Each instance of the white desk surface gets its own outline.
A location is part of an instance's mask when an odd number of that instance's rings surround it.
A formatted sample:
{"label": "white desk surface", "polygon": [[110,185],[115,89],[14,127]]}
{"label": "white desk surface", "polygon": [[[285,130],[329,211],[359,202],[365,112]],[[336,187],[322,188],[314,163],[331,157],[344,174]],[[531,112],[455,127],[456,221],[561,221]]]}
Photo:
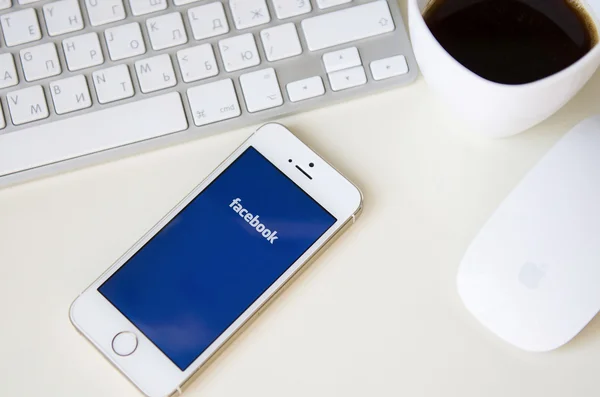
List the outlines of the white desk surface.
{"label": "white desk surface", "polygon": [[[595,319],[572,343],[550,354],[524,353],[502,342],[479,325],[463,307],[455,289],[455,276],[462,254],[483,223],[511,189],[560,136],[585,117],[600,112],[600,74],[573,101],[545,123],[518,137],[491,141],[464,131],[460,121],[431,93],[422,78],[411,86],[280,120],[357,183],[365,191],[365,212],[356,225],[316,262],[207,369],[186,392],[188,396],[216,397],[247,396],[276,397],[336,396],[479,397],[535,396],[544,397],[590,397],[600,395],[600,318]],[[141,395],[69,324],[68,311],[71,301],[250,134],[255,126],[0,191],[0,396],[121,397]]]}

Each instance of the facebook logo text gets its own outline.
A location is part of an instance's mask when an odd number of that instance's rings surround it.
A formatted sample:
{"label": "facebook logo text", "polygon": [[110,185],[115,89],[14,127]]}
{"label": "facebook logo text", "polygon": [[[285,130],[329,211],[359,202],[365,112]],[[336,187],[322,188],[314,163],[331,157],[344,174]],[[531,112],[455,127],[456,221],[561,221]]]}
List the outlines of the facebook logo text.
{"label": "facebook logo text", "polygon": [[241,199],[236,197],[229,206],[253,228],[265,238],[269,242],[272,244],[279,238],[277,235],[278,231],[272,231],[259,221],[259,215],[255,215],[251,214],[248,210],[241,205]]}

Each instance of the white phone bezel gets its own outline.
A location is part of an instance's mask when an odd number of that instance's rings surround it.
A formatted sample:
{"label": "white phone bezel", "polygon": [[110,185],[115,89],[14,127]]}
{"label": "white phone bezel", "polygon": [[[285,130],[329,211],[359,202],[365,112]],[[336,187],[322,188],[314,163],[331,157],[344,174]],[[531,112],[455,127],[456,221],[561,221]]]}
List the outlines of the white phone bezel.
{"label": "white phone bezel", "polygon": [[[198,186],[79,296],[71,306],[70,315],[72,323],[87,338],[132,382],[146,395],[159,397],[172,395],[229,339],[308,261],[360,211],[362,204],[362,196],[359,190],[337,171],[298,139],[284,127],[278,124],[268,124],[262,127],[245,142]],[[251,145],[336,218],[334,225],[329,229],[221,335],[183,372],[107,300],[97,290],[105,281],[167,224]],[[138,346],[134,354],[126,357],[117,356],[111,346],[114,336],[123,331],[134,332],[138,338]],[[311,180],[296,167],[298,166],[311,175]],[[314,167],[309,167],[309,163],[314,163]]]}

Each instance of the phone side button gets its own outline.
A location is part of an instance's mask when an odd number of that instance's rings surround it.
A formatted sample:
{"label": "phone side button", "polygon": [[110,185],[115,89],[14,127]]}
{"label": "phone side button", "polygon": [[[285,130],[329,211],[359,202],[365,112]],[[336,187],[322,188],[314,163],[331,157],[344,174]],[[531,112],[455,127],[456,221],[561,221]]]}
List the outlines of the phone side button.
{"label": "phone side button", "polygon": [[117,355],[125,357],[130,355],[134,353],[137,348],[138,344],[138,340],[136,335],[131,332],[126,331],[118,333],[113,339],[112,342],[112,346],[113,350]]}

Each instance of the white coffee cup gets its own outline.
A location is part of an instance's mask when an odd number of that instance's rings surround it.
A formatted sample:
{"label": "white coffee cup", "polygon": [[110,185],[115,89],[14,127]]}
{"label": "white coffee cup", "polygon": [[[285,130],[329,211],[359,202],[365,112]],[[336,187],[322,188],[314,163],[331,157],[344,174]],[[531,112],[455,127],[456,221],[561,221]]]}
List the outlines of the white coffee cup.
{"label": "white coffee cup", "polygon": [[[459,115],[479,133],[491,137],[504,137],[522,132],[543,121],[564,106],[587,82],[600,64],[600,44],[596,44],[584,57],[569,67],[552,76],[528,84],[508,85],[492,82],[479,76],[457,62],[437,41],[426,24],[422,14],[430,0],[409,0],[409,29],[414,51],[421,71],[429,86],[449,103]],[[600,31],[600,0],[579,0],[592,17],[597,30]]]}

